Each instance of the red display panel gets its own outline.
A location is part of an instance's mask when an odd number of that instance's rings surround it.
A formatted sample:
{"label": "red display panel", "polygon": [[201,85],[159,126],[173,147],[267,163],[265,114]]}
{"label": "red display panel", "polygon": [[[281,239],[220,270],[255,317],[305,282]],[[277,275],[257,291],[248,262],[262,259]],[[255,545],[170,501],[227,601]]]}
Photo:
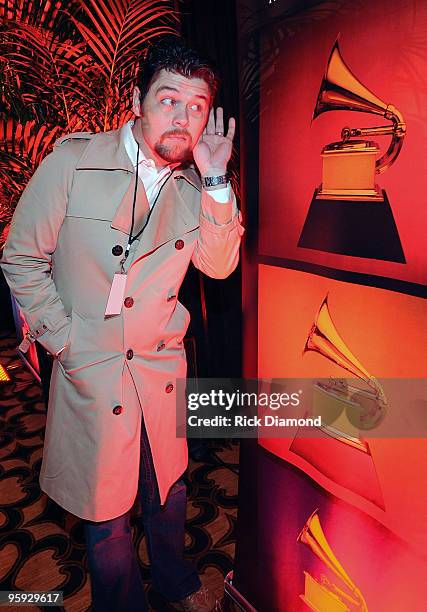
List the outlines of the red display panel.
{"label": "red display panel", "polygon": [[[325,3],[300,13],[291,20],[265,29],[261,37],[262,53],[260,103],[260,204],[259,251],[261,255],[311,262],[325,266],[424,284],[427,278],[427,253],[425,237],[427,224],[427,208],[424,203],[427,186],[427,158],[425,154],[427,131],[427,41],[425,34],[427,19],[427,4],[422,2],[363,0],[356,3]],[[339,139],[343,126],[360,127],[391,125],[384,117],[368,113],[337,110],[322,113],[312,122],[312,117],[327,62],[338,33],[343,58],[357,79],[383,101],[396,107],[403,116],[407,129],[400,154],[390,168],[376,178],[379,187],[386,192],[406,262],[388,261],[386,252],[383,259],[351,256],[298,246],[315,188],[322,182],[322,147]],[[369,233],[370,225],[375,223],[375,212],[364,220],[364,226],[351,230],[362,234],[366,230],[371,242],[375,241],[376,232]],[[383,153],[390,143],[390,135],[365,138],[378,142]],[[385,238],[379,230],[377,240],[384,242]],[[273,53],[272,40],[279,41]]]}
{"label": "red display panel", "polygon": [[[427,404],[427,397],[419,398],[421,412],[414,412],[413,407],[421,389],[405,381],[424,377],[427,370],[427,330],[425,324],[427,313],[425,300],[391,291],[348,283],[288,269],[261,265],[259,269],[259,340],[258,374],[260,378],[337,377],[351,376],[346,371],[318,352],[303,353],[307,337],[323,299],[328,293],[331,317],[337,330],[356,358],[361,361],[372,376],[380,377],[389,403],[386,419],[397,424],[389,430],[395,437],[377,437],[374,431],[366,433],[369,441],[370,457],[335,440],[309,439],[307,432],[298,439],[259,439],[260,444],[283,459],[302,469],[325,489],[374,517],[424,555],[427,548],[427,526],[425,520],[427,509],[427,493],[424,484],[427,467],[426,440],[417,436],[417,419],[424,423],[423,409]],[[414,396],[407,395],[407,411],[398,393],[399,382],[414,390]],[[402,437],[406,432],[411,431],[411,437]],[[409,430],[408,423],[411,419],[415,421]],[[412,538],[415,529],[418,538]]]}

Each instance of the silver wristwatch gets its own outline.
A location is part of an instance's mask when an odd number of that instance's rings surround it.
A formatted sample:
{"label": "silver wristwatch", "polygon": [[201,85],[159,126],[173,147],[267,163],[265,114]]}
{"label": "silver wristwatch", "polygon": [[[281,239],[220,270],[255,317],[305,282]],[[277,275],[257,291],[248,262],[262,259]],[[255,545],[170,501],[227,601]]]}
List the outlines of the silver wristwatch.
{"label": "silver wristwatch", "polygon": [[225,174],[224,175],[203,177],[202,180],[202,184],[205,189],[209,189],[209,188],[218,186],[219,185],[223,185],[225,186],[228,182],[228,176],[229,175]]}

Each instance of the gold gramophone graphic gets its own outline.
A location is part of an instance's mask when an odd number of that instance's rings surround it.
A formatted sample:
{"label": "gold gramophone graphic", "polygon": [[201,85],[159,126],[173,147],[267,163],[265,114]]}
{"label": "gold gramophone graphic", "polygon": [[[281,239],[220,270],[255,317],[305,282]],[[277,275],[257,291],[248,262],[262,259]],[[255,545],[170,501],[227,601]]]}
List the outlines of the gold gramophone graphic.
{"label": "gold gramophone graphic", "polygon": [[[322,183],[315,191],[309,211],[298,244],[301,247],[356,256],[402,262],[406,261],[393,215],[386,193],[375,182],[375,176],[382,173],[394,163],[400,152],[406,131],[406,126],[400,111],[394,106],[383,101],[360,82],[343,60],[337,40],[333,47],[320,88],[312,119],[326,112],[341,110],[363,112],[381,116],[390,121],[389,125],[367,128],[344,127],[341,132],[341,140],[325,145],[322,151]],[[376,142],[359,137],[391,135],[391,142],[385,154],[378,159],[379,147]]]}
{"label": "gold gramophone graphic", "polygon": [[360,589],[355,584],[344,569],[332,550],[323,532],[317,510],[315,510],[309,518],[298,537],[297,542],[304,544],[337,576],[342,580],[349,593],[329,581],[325,575],[320,576],[320,581],[312,577],[310,573],[304,571],[305,579],[305,593],[299,596],[309,608],[317,612],[348,612],[353,611],[368,612],[368,607]]}
{"label": "gold gramophone graphic", "polygon": [[[313,114],[313,120],[322,113],[334,110],[352,110],[380,115],[391,121],[392,125],[368,128],[357,128],[343,127],[340,141],[326,145],[322,151],[323,163],[323,172],[322,183],[316,196],[321,199],[371,200],[382,201],[383,197],[381,190],[375,183],[375,174],[384,172],[396,159],[401,149],[406,130],[406,125],[400,112],[391,104],[386,103],[376,96],[355,77],[345,63],[340,52],[337,40],[332,50]],[[379,149],[376,142],[365,140],[352,140],[353,137],[391,135],[392,139],[387,151],[380,159],[376,159]]]}
{"label": "gold gramophone graphic", "polygon": [[330,315],[327,294],[320,307],[308,336],[303,353],[314,351],[325,357],[365,382],[368,388],[364,389],[354,386],[344,379],[338,379],[320,380],[315,383],[313,389],[313,416],[322,416],[322,429],[331,436],[339,440],[369,453],[367,442],[360,436],[360,430],[370,430],[380,423],[386,414],[387,402],[382,386],[376,378],[371,375],[357,359],[338,333]]}

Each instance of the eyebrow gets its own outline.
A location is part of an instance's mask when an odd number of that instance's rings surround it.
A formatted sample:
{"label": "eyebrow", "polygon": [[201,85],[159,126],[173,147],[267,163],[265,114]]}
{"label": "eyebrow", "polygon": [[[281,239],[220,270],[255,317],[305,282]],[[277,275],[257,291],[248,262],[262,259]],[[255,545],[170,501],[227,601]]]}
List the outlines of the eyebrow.
{"label": "eyebrow", "polygon": [[[182,93],[177,88],[165,85],[162,85],[156,89],[155,95],[156,95],[161,91],[165,90],[172,91],[179,93]],[[208,100],[207,96],[203,95],[195,94],[194,97],[200,98],[207,102]]]}

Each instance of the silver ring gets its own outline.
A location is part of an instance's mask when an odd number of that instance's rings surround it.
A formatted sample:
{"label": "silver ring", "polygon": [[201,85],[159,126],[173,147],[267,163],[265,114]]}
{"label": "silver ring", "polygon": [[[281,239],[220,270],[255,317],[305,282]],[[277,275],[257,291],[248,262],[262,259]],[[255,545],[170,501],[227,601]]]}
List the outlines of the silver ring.
{"label": "silver ring", "polygon": [[215,131],[215,135],[222,136],[225,134],[222,132],[217,131],[216,133]]}

